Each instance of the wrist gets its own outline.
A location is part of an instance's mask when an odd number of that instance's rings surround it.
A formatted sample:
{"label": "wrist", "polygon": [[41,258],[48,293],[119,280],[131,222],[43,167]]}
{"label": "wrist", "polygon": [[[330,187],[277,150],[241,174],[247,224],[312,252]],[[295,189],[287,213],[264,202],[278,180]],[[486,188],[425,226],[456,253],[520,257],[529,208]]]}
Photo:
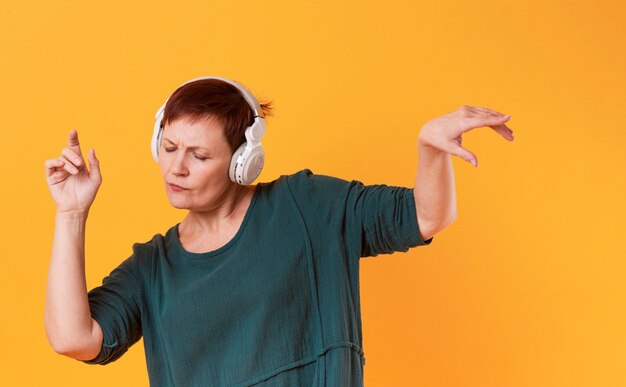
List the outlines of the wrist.
{"label": "wrist", "polygon": [[59,210],[57,209],[56,213],[56,217],[60,218],[75,219],[80,220],[87,219],[89,211],[90,210]]}
{"label": "wrist", "polygon": [[432,156],[436,156],[446,152],[442,151],[442,150],[437,148],[432,145],[425,139],[419,136],[418,141],[418,154]]}
{"label": "wrist", "polygon": [[418,146],[424,148],[430,148],[437,149],[432,145],[433,143],[434,131],[428,126],[426,124],[420,131],[417,138]]}

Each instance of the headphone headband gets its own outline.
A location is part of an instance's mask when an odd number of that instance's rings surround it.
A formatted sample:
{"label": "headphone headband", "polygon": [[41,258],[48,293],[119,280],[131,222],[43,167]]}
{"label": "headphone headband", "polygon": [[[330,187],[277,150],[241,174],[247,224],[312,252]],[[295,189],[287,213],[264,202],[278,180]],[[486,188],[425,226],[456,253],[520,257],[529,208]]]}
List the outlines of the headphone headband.
{"label": "headphone headband", "polygon": [[[226,78],[214,76],[202,76],[190,80],[186,82],[179,86],[179,88],[185,85],[199,80],[210,79],[217,79],[228,83],[234,86],[241,92],[248,103],[252,109],[255,117],[259,117],[264,118],[264,114],[258,101],[251,92],[240,84],[232,80]],[[166,101],[165,105],[169,99],[169,97]]]}

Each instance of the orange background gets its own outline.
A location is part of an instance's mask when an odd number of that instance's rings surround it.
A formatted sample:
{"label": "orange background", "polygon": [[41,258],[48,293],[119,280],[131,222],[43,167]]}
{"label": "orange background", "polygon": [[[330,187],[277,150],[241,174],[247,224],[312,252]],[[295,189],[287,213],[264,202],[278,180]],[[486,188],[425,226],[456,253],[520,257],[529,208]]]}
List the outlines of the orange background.
{"label": "orange background", "polygon": [[268,157],[259,182],[303,169],[371,184],[414,186],[417,163],[416,139],[423,124],[464,104],[484,106],[509,114],[516,141],[510,142],[486,127],[465,134],[463,146],[478,155],[478,169],[454,156],[459,219],[435,237],[432,245],[362,260],[361,282],[366,386],[626,386],[626,252],[624,241],[626,143],[625,6],[623,2],[525,1],[269,1],[123,2],[118,0],[87,5],[81,1],[3,3],[0,7],[0,108],[2,112],[2,270],[0,274],[0,384],[10,386],[148,386],[142,340],[114,364],[92,367],[55,353],[47,342],[44,326],[45,293],[53,232],[55,208],[46,185],[43,160],[59,156],[71,127],[78,130],[84,152],[96,148],[104,179],[87,223],[86,257],[87,284],[90,289],[131,253],[132,243],[149,239],[182,219],[186,212],[171,208],[149,148],[155,111],[182,82],[201,75],[220,75],[240,81],[262,100],[273,99],[276,107],[263,143]]}

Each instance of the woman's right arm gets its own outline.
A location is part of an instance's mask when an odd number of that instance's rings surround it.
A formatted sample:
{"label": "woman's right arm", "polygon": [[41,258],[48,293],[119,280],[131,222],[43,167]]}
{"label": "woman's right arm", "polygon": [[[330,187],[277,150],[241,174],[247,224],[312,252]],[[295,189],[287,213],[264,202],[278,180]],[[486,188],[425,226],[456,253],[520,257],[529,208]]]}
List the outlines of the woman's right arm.
{"label": "woman's right arm", "polygon": [[49,189],[57,207],[55,223],[55,228],[46,294],[45,317],[45,327],[48,340],[56,352],[78,360],[91,360],[99,354],[103,340],[103,333],[100,326],[91,316],[87,295],[85,271],[85,228],[89,210],[102,180],[98,161],[92,148],[88,154],[90,171],[87,170],[80,148],[77,131],[72,130],[69,134],[67,147],[62,150],[61,156],[55,159],[46,160],[46,175]]}
{"label": "woman's right arm", "polygon": [[80,212],[56,212],[54,237],[47,285],[45,315],[45,327],[49,342],[57,353],[79,360],[89,360],[95,358],[100,352],[103,339],[103,333],[99,325],[91,316],[88,302],[86,286],[84,245],[87,214]]}

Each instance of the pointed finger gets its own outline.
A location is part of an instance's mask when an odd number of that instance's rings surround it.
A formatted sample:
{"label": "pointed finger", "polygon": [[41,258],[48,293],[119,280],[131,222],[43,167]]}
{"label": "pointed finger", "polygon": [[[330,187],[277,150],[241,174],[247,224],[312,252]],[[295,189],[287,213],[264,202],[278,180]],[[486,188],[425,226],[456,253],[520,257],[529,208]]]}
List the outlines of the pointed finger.
{"label": "pointed finger", "polygon": [[78,154],[81,154],[80,146],[78,136],[77,130],[76,129],[72,129],[69,133],[68,138],[68,147],[73,151]]}

